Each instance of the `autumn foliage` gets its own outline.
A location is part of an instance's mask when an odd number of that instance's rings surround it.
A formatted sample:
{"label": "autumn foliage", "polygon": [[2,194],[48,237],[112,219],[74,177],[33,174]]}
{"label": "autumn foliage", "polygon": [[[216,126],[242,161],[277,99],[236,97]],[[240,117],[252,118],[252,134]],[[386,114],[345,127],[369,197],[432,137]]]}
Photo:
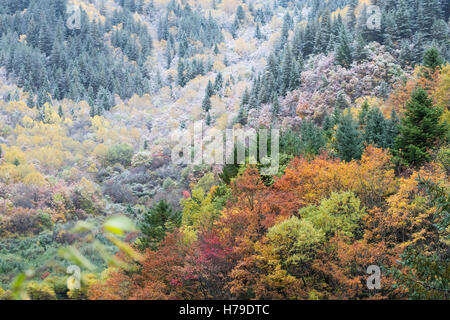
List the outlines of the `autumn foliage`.
{"label": "autumn foliage", "polygon": [[[395,286],[396,280],[388,271],[393,268],[402,269],[397,262],[405,248],[411,245],[421,245],[431,254],[436,248],[434,244],[432,219],[435,209],[425,201],[427,196],[419,187],[417,178],[421,176],[439,183],[445,182],[445,173],[437,165],[430,165],[406,177],[395,177],[391,162],[391,156],[388,152],[368,145],[360,161],[345,162],[323,154],[315,159],[295,158],[271,187],[264,184],[256,168],[250,166],[230,184],[231,194],[225,206],[211,227],[198,227],[193,238],[182,234],[189,232],[182,228],[168,235],[157,251],[146,250],[144,260],[134,271],[114,270],[102,281],[91,287],[90,298],[95,299],[374,299],[401,298],[407,293],[405,289]],[[382,266],[384,273],[382,290],[368,290],[366,284],[368,265]]]}

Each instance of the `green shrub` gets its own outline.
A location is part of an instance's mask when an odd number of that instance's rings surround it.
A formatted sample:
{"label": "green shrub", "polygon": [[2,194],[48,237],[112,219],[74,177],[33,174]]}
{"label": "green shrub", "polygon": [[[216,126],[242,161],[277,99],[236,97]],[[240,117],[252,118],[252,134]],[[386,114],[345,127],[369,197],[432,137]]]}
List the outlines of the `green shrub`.
{"label": "green shrub", "polygon": [[44,283],[39,283],[32,281],[34,282],[30,282],[27,286],[26,291],[29,296],[31,300],[56,300],[56,295],[54,290],[48,285]]}
{"label": "green shrub", "polygon": [[106,161],[111,165],[118,163],[126,167],[130,166],[133,155],[133,148],[131,145],[123,143],[124,144],[118,144],[110,147],[107,152],[106,157]]}

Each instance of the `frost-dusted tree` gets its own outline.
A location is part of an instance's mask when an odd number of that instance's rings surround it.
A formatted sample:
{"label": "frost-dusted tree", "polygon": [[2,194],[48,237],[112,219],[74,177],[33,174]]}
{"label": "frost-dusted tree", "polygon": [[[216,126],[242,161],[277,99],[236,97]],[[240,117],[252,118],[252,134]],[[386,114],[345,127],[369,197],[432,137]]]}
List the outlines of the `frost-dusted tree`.
{"label": "frost-dusted tree", "polygon": [[337,154],[342,160],[349,161],[360,158],[363,150],[362,145],[362,141],[356,122],[354,121],[350,112],[345,112],[345,114],[341,116],[340,121],[337,128],[335,138],[335,147]]}
{"label": "frost-dusted tree", "polygon": [[236,121],[243,126],[247,124],[247,116],[245,106],[242,104],[241,103]]}
{"label": "frost-dusted tree", "polygon": [[316,38],[315,46],[314,51],[317,53],[325,53],[327,49],[330,42],[332,33],[331,18],[330,13],[328,8],[327,8],[321,19],[320,24],[320,28]]}
{"label": "frost-dusted tree", "polygon": [[210,111],[212,106],[210,96],[206,95],[205,96],[202,103],[202,107],[205,112],[209,112]]}
{"label": "frost-dusted tree", "polygon": [[106,161],[111,165],[117,164],[118,163],[124,166],[124,167],[128,167],[131,163],[132,156],[134,151],[132,146],[128,144],[124,143],[120,144],[114,145],[108,148],[106,155]]}
{"label": "frost-dusted tree", "polygon": [[248,87],[246,87],[241,99],[241,107],[242,107],[248,104],[250,99],[250,93],[248,89]]}
{"label": "frost-dusted tree", "polygon": [[339,91],[337,94],[336,100],[335,103],[335,108],[342,110],[347,108],[350,106],[347,100],[343,91]]}
{"label": "frost-dusted tree", "polygon": [[355,60],[359,62],[364,60],[368,58],[369,54],[367,50],[366,49],[366,43],[364,39],[361,34],[358,34],[355,44],[354,57]]}
{"label": "frost-dusted tree", "polygon": [[282,63],[281,68],[281,72],[280,77],[281,77],[279,85],[280,87],[280,92],[283,96],[284,95],[291,89],[290,87],[291,79],[293,72],[293,63],[291,50],[289,45],[286,45],[284,49]]}
{"label": "frost-dusted tree", "polygon": [[186,84],[185,69],[185,65],[183,60],[181,59],[180,58],[178,62],[177,73],[177,83],[182,87],[184,87]]}
{"label": "frost-dusted tree", "polygon": [[272,106],[272,114],[274,117],[278,116],[281,107],[280,106],[279,99],[277,95],[275,95],[273,99]]}
{"label": "frost-dusted tree", "polygon": [[205,95],[209,97],[213,96],[214,94],[214,87],[211,81],[209,79],[207,86],[205,90]]}
{"label": "frost-dusted tree", "polygon": [[168,14],[167,14],[163,17],[162,17],[158,25],[158,29],[157,31],[158,35],[158,39],[159,41],[163,40],[167,40],[169,36],[168,19]]}
{"label": "frost-dusted tree", "polygon": [[230,29],[231,34],[235,40],[236,36],[237,38],[237,33],[239,29],[240,25],[239,20],[236,15],[234,22],[231,27],[231,31]]}
{"label": "frost-dusted tree", "polygon": [[351,43],[350,39],[345,27],[343,27],[340,32],[337,45],[336,52],[336,63],[344,67],[348,67],[352,63],[353,59]]}
{"label": "frost-dusted tree", "polygon": [[214,91],[219,92],[222,90],[223,86],[223,77],[221,72],[219,72],[216,77],[214,85]]}
{"label": "frost-dusted tree", "polygon": [[260,25],[261,24],[257,23],[255,33],[255,38],[259,40],[265,39],[264,38],[264,36],[261,31]]}
{"label": "frost-dusted tree", "polygon": [[356,17],[355,12],[356,8],[358,5],[358,0],[350,0],[349,3],[349,7],[346,16],[347,26],[351,29],[353,29],[356,25]]}
{"label": "frost-dusted tree", "polygon": [[430,98],[425,90],[420,87],[413,91],[410,99],[406,105],[406,111],[399,127],[399,135],[396,141],[396,156],[399,160],[400,164],[419,166],[431,159],[430,151],[444,136],[445,132],[445,128],[440,120],[442,113],[442,109],[433,105],[432,99]]}
{"label": "frost-dusted tree", "polygon": [[27,99],[26,103],[29,108],[33,108],[34,106],[34,98],[32,93],[30,92],[27,98]]}
{"label": "frost-dusted tree", "polygon": [[244,21],[245,17],[245,12],[242,6],[240,4],[237,9],[236,14],[237,20],[238,18],[240,22]]}
{"label": "frost-dusted tree", "polygon": [[281,37],[279,43],[279,47],[277,48],[282,49],[288,43],[289,31],[292,27],[292,19],[289,14],[290,13],[285,13],[283,24],[281,32]]}
{"label": "frost-dusted tree", "polygon": [[400,0],[397,6],[397,9],[395,15],[395,19],[397,24],[398,30],[398,34],[400,38],[406,39],[410,38],[412,33],[411,26],[411,22],[412,20],[410,11],[405,1],[406,0]]}
{"label": "frost-dusted tree", "polygon": [[96,101],[96,105],[103,110],[108,111],[114,106],[114,98],[112,94],[108,90],[104,88],[100,88],[97,95]]}

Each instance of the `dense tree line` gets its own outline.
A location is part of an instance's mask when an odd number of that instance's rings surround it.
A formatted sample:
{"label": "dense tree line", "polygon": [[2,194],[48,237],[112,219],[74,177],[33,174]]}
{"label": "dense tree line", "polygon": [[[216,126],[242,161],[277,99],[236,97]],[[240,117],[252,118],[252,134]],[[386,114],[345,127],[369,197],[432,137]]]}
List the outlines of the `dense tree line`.
{"label": "dense tree line", "polygon": [[[287,8],[289,3],[295,9],[285,13],[280,39],[273,49],[272,53],[268,58],[265,70],[261,72],[255,72],[253,85],[249,96],[243,97],[242,114],[252,108],[257,108],[263,104],[273,104],[280,97],[300,86],[300,74],[303,69],[304,61],[313,55],[335,52],[336,58],[336,63],[347,68],[354,62],[361,62],[369,58],[366,46],[370,41],[375,41],[385,46],[392,55],[404,66],[417,64],[422,62],[426,49],[434,46],[446,60],[450,57],[450,49],[447,41],[449,33],[448,21],[449,17],[448,3],[439,0],[409,1],[375,1],[374,4],[380,7],[381,19],[380,28],[368,28],[367,22],[372,14],[364,4],[357,18],[354,13],[359,2],[354,0],[329,2],[315,1],[276,1],[277,5]],[[348,13],[344,17],[339,14],[332,17],[331,11],[349,6]],[[295,27],[295,23],[306,18],[308,24]],[[308,17],[304,17],[301,12],[305,8],[309,9]],[[261,39],[261,32],[257,30],[254,37]],[[288,40],[289,31],[294,32],[291,41]]]}
{"label": "dense tree line", "polygon": [[[1,39],[0,62],[6,69],[8,77],[16,80],[19,86],[32,95],[28,105],[41,107],[46,102],[51,101],[50,96],[55,99],[69,98],[75,101],[86,100],[94,110],[93,114],[100,114],[114,105],[114,94],[118,95],[124,100],[136,93],[140,95],[149,91],[149,76],[144,67],[144,63],[152,50],[152,40],[146,28],[141,23],[136,23],[128,9],[116,9],[112,16],[108,16],[105,23],[90,20],[85,11],[80,9],[80,29],[71,29],[66,26],[66,22],[69,17],[67,11],[67,0],[52,1],[48,0],[40,1],[32,0],[13,4],[8,2],[0,4],[0,33]],[[117,57],[106,41],[109,33],[111,36],[111,44],[115,47],[120,48],[123,53],[123,57]],[[26,7],[27,11],[20,11]]]}

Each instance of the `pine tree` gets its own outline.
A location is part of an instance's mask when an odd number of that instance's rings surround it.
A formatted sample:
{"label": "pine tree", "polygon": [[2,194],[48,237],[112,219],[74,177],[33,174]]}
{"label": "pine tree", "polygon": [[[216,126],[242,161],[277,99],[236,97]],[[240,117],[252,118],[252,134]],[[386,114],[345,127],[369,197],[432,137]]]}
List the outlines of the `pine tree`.
{"label": "pine tree", "polygon": [[360,62],[368,58],[368,52],[366,49],[366,43],[361,34],[358,34],[355,47],[354,55],[354,59],[359,62]]}
{"label": "pine tree", "polygon": [[289,45],[286,45],[284,50],[281,69],[281,73],[280,94],[285,95],[290,88],[291,79],[292,73],[292,56],[291,52],[290,47]]}
{"label": "pine tree", "polygon": [[143,251],[148,248],[152,250],[156,250],[160,242],[165,238],[166,234],[172,230],[180,224],[180,213],[175,213],[168,203],[164,200],[157,203],[157,205],[151,208],[151,209],[144,213],[142,220],[139,224],[139,228],[141,231],[141,235],[138,239],[138,248]]}
{"label": "pine tree", "polygon": [[[292,63],[292,71],[289,88],[290,90],[294,90],[300,87],[301,83],[301,74],[303,66],[303,65],[302,61],[295,61],[293,58]],[[300,60],[302,60],[301,57],[300,55]]]}
{"label": "pine tree", "polygon": [[339,40],[338,45],[336,51],[336,63],[342,66],[345,67],[349,67],[353,60],[352,51],[349,38],[345,28],[342,28],[339,36]]}
{"label": "pine tree", "polygon": [[353,29],[355,26],[356,25],[356,21],[355,10],[358,4],[358,0],[351,0],[350,2],[349,9],[348,9],[346,17],[347,21],[347,25],[349,29]]}
{"label": "pine tree", "polygon": [[250,99],[250,94],[247,86],[246,89],[245,89],[241,99],[241,106],[244,106],[248,104]]}
{"label": "pine tree", "polygon": [[111,93],[106,89],[102,87],[98,91],[96,99],[96,104],[99,110],[103,110],[108,111],[114,106],[114,99]]}
{"label": "pine tree", "polygon": [[222,90],[223,86],[223,77],[221,72],[219,72],[216,77],[214,85],[214,89],[216,92],[220,92]]}
{"label": "pine tree", "polygon": [[289,14],[290,13],[286,13],[284,17],[283,28],[282,26],[281,36],[279,44],[279,49],[282,49],[287,44],[289,35],[289,31],[291,28],[291,24],[290,22],[291,18]]}
{"label": "pine tree", "polygon": [[335,104],[335,108],[340,109],[342,110],[347,108],[350,106],[347,100],[343,91],[339,91],[336,98]]}
{"label": "pine tree", "polygon": [[211,81],[209,80],[205,91],[205,95],[209,97],[212,97],[214,94],[214,87]]}
{"label": "pine tree", "polygon": [[274,99],[273,97],[272,111],[272,115],[275,117],[277,117],[280,111],[280,105],[279,101],[278,96],[275,95]]}
{"label": "pine tree", "polygon": [[64,114],[62,108],[61,104],[60,106],[59,104],[58,110],[58,114],[60,118],[61,119],[65,118],[64,117]]}
{"label": "pine tree", "polygon": [[325,114],[325,115],[322,122],[322,126],[325,131],[331,130],[333,128],[333,124],[332,117],[331,117],[327,114]]}
{"label": "pine tree", "polygon": [[332,32],[331,31],[331,18],[329,10],[328,11],[328,7],[326,11],[323,15],[320,23],[320,27],[319,31],[317,35],[315,46],[315,52],[318,53],[325,53],[329,44],[331,37]]}
{"label": "pine tree", "polygon": [[92,104],[90,106],[90,113],[89,113],[91,118],[96,117],[94,116],[98,115],[96,111],[95,106],[96,105]]}
{"label": "pine tree", "polygon": [[438,141],[444,137],[445,130],[444,125],[440,123],[440,118],[443,112],[440,108],[433,106],[432,102],[425,90],[419,87],[412,94],[410,99],[406,105],[406,111],[399,128],[399,135],[396,140],[396,154],[401,164],[409,164],[418,166],[432,159],[428,150],[433,148]]}
{"label": "pine tree", "polygon": [[265,39],[264,38],[264,37],[262,33],[261,34],[260,25],[261,24],[257,23],[255,33],[255,38],[259,40]]}
{"label": "pine tree", "polygon": [[426,51],[423,59],[423,63],[425,67],[429,68],[433,71],[438,67],[443,66],[441,65],[445,62],[444,61],[439,52],[436,48],[431,48]]}
{"label": "pine tree", "polygon": [[239,5],[236,12],[236,16],[239,20],[241,23],[245,18],[245,13],[243,7],[240,5]]}
{"label": "pine tree", "polygon": [[238,114],[236,122],[239,123],[243,126],[247,124],[247,117],[244,105],[241,104]]}
{"label": "pine tree", "polygon": [[33,108],[34,106],[34,98],[32,93],[30,92],[27,98],[27,99],[26,103],[29,108]]}
{"label": "pine tree", "polygon": [[234,39],[237,37],[237,32],[239,29],[240,25],[239,20],[236,16],[233,24],[231,28],[231,34]]}
{"label": "pine tree", "polygon": [[178,62],[177,73],[177,83],[182,87],[184,87],[186,85],[185,70],[185,65],[183,60],[181,59],[180,58]]}
{"label": "pine tree", "polygon": [[389,40],[392,42],[396,41],[399,39],[398,28],[394,12],[390,12],[388,13],[384,13],[382,17],[382,21],[386,21],[383,23],[384,33],[383,35],[385,43]]}
{"label": "pine tree", "polygon": [[38,39],[39,44],[39,48],[46,56],[50,56],[52,49],[53,40],[51,37],[51,33],[49,28],[47,28],[47,24],[45,23],[44,23],[40,30],[39,35],[39,41]]}
{"label": "pine tree", "polygon": [[366,123],[364,133],[364,139],[366,143],[379,147],[383,148],[387,148],[387,144],[385,139],[386,137],[386,124],[384,116],[378,108],[372,108],[367,112]]}
{"label": "pine tree", "polygon": [[406,39],[410,38],[412,34],[411,25],[411,16],[408,8],[406,4],[405,0],[400,0],[398,6],[398,8],[396,12],[395,19],[397,23],[399,37],[405,39]]}
{"label": "pine tree", "polygon": [[342,116],[336,131],[335,142],[335,146],[338,156],[343,160],[348,162],[354,159],[360,159],[362,152],[362,141],[356,124],[352,117],[351,112],[347,112]]}
{"label": "pine tree", "polygon": [[422,33],[423,33],[426,40],[431,40],[432,32],[432,27],[434,19],[438,19],[439,18],[434,16],[434,11],[435,6],[433,2],[435,2],[432,0],[423,0],[420,5],[422,10],[420,15],[419,18],[420,29]]}
{"label": "pine tree", "polygon": [[206,95],[205,96],[202,103],[202,107],[205,112],[209,112],[209,110],[210,110],[212,106],[211,103],[210,96]]}
{"label": "pine tree", "polygon": [[301,145],[302,154],[314,155],[318,155],[325,146],[325,135],[323,129],[317,126],[310,120],[304,122],[301,127],[300,131]]}
{"label": "pine tree", "polygon": [[366,120],[367,114],[369,110],[369,105],[367,100],[365,100],[361,107],[361,109],[358,115],[359,121],[360,126],[364,126],[366,124]]}
{"label": "pine tree", "polygon": [[158,27],[158,39],[159,41],[164,40],[168,40],[169,34],[169,30],[168,23],[169,25],[168,18],[168,14],[166,14],[160,21]]}
{"label": "pine tree", "polygon": [[339,124],[341,120],[342,116],[342,111],[339,107],[335,107],[333,111],[333,113],[331,119],[331,127],[333,127]]}
{"label": "pine tree", "polygon": [[385,120],[385,138],[384,138],[386,145],[387,148],[393,149],[395,146],[395,141],[399,133],[399,120],[395,111],[393,108],[391,114],[390,119]]}

